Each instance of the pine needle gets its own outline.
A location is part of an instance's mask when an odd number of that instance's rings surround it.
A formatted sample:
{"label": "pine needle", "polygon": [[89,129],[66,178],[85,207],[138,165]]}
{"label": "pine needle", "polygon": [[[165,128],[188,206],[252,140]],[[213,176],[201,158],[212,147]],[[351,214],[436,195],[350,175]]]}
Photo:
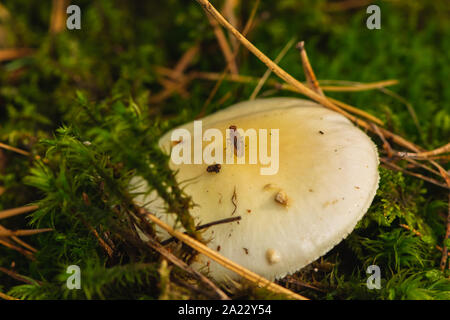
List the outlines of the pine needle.
{"label": "pine needle", "polygon": [[55,34],[56,34],[64,30],[66,26],[66,9],[70,1],[66,0],[53,0],[52,5],[52,9],[49,29],[50,33]]}
{"label": "pine needle", "polygon": [[[16,148],[0,142],[0,148],[2,148],[8,150],[13,151],[20,154],[27,156],[31,155],[30,154],[29,152]],[[1,58],[0,60],[1,62]]]}
{"label": "pine needle", "polygon": [[[254,100],[265,83],[271,74],[273,72],[269,69],[268,69],[261,78],[251,95],[249,100]],[[275,59],[275,63],[279,63],[283,58],[292,46],[295,40],[293,37],[285,46],[278,55]]]}
{"label": "pine needle", "polygon": [[18,299],[13,297],[5,294],[1,292],[0,293],[0,299],[9,300],[20,300]]}
{"label": "pine needle", "polygon": [[50,228],[43,228],[41,229],[36,229],[18,230],[14,230],[14,231],[5,229],[7,230],[0,231],[0,237],[22,236],[29,236],[52,231],[54,230]]}
{"label": "pine needle", "polygon": [[29,206],[25,206],[17,208],[0,211],[0,220],[3,219],[18,215],[26,213],[37,210],[39,206],[35,205],[31,205]]}
{"label": "pine needle", "polygon": [[12,60],[24,57],[31,55],[34,51],[33,49],[29,48],[13,48],[9,49],[0,49],[0,61],[5,61]]}

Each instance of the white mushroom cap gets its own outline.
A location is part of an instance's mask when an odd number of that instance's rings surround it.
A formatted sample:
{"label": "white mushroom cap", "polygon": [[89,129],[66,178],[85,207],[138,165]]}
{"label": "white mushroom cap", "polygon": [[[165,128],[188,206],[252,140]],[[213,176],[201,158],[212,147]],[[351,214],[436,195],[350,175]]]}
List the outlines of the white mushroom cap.
{"label": "white mushroom cap", "polygon": [[[241,221],[212,226],[203,233],[204,239],[210,239],[208,246],[219,251],[224,256],[269,279],[281,278],[298,270],[325,254],[349,234],[368,209],[375,195],[378,185],[378,156],[376,147],[369,137],[342,115],[309,101],[292,98],[270,98],[239,103],[203,119],[203,130],[214,128],[221,130],[225,138],[225,130],[232,125],[244,129],[279,129],[279,171],[273,175],[260,175],[260,168],[267,166],[259,164],[231,164],[222,163],[219,174],[205,171],[209,164],[171,164],[171,168],[178,170],[177,180],[198,206],[191,210],[191,215],[201,224],[241,215]],[[193,267],[206,271],[217,280],[236,278],[236,274],[200,255]],[[163,215],[157,201],[146,206],[166,222],[174,222],[167,213]],[[169,153],[173,145],[170,131],[160,141],[161,148]],[[140,196],[135,199],[141,203],[148,203],[149,197]],[[193,122],[181,126],[193,133]],[[203,148],[209,143],[203,142]]]}

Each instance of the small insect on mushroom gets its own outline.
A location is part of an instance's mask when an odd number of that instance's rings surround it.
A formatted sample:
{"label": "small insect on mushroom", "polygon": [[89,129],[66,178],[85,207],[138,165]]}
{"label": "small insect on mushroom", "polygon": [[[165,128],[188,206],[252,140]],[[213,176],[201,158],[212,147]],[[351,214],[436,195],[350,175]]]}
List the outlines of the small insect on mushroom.
{"label": "small insect on mushroom", "polygon": [[207,172],[212,173],[212,172],[219,173],[221,168],[221,165],[219,164],[212,164],[214,165],[209,165],[206,170]]}
{"label": "small insect on mushroom", "polygon": [[230,127],[229,125],[230,133],[230,138],[232,138],[233,142],[234,150],[234,154],[237,156],[241,156],[242,151],[242,147],[240,143],[241,141],[239,133],[237,130],[237,126],[235,125],[231,125]]}

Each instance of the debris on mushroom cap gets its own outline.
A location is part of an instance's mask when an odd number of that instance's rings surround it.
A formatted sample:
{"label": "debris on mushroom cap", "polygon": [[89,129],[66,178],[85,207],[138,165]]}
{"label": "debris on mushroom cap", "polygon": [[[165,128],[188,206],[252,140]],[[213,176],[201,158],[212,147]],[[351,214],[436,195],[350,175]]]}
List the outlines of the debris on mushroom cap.
{"label": "debris on mushroom cap", "polygon": [[275,201],[280,204],[284,206],[287,206],[288,204],[288,198],[285,192],[283,191],[279,191],[275,196]]}
{"label": "debris on mushroom cap", "polygon": [[221,165],[219,164],[213,164],[215,165],[211,165],[207,167],[206,171],[208,172],[212,172],[219,173],[221,168]]}
{"label": "debris on mushroom cap", "polygon": [[[222,163],[220,174],[206,173],[207,164],[176,165],[170,162],[171,168],[178,171],[177,179],[183,189],[197,205],[190,211],[197,223],[206,223],[230,217],[234,214],[243,216],[240,222],[215,225],[205,230],[203,235],[211,248],[216,249],[220,244],[220,254],[269,279],[281,278],[300,269],[329,251],[351,232],[370,206],[378,186],[378,156],[376,147],[367,135],[341,115],[310,101],[292,98],[269,98],[239,103],[202,119],[203,130],[214,127],[224,134],[230,126],[243,129],[279,129],[279,171],[273,175],[260,175],[260,169],[264,164],[232,164]],[[135,198],[136,202],[146,205],[149,210],[156,213],[163,213],[164,203],[153,194],[144,197],[146,187],[142,179],[137,178],[131,183],[140,185],[136,192],[143,193]],[[209,264],[209,274],[217,280],[239,277],[235,273],[214,262]],[[161,148],[169,154],[172,147],[170,131],[160,141]],[[193,267],[203,271],[208,260],[200,254]],[[176,218],[170,214],[160,214],[172,226]],[[192,122],[181,127],[192,133],[194,127]],[[246,158],[250,152],[248,145],[245,141]],[[158,229],[162,238],[169,236]],[[247,210],[251,207],[251,215]]]}
{"label": "debris on mushroom cap", "polygon": [[266,252],[266,258],[269,264],[273,264],[278,263],[281,259],[281,258],[278,252],[273,249],[268,249]]}

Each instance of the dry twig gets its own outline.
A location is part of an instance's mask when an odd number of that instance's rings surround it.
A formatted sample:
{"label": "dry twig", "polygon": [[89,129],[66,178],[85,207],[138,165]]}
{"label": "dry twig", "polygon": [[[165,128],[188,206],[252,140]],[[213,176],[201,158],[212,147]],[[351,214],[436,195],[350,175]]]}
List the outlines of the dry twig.
{"label": "dry twig", "polygon": [[217,21],[208,14],[207,15],[208,19],[212,27],[213,27],[214,33],[216,37],[229,69],[232,74],[237,74],[239,73],[235,59],[235,55],[233,54],[223,31],[218,24]]}
{"label": "dry twig", "polygon": [[21,236],[27,236],[39,234],[41,233],[53,231],[53,229],[49,228],[44,228],[42,229],[36,229],[18,230],[14,230],[14,231],[6,229],[1,231],[0,232],[0,237],[4,237]]}
{"label": "dry twig", "polygon": [[50,33],[55,34],[56,34],[64,30],[66,25],[66,9],[70,1],[66,0],[53,0],[52,4],[52,8],[50,24],[49,29]]}
{"label": "dry twig", "polygon": [[296,48],[299,50],[302,62],[302,64],[304,72],[307,82],[308,86],[317,93],[322,96],[325,96],[321,88],[320,87],[314,72],[308,58],[306,51],[304,47],[304,41],[302,41],[297,44]]}
{"label": "dry twig", "polygon": [[[266,82],[270,75],[272,73],[270,69],[268,69],[261,78],[251,95],[249,100],[254,100],[263,86],[265,82]],[[278,55],[275,59],[275,63],[279,63],[288,51],[292,46],[294,42],[294,39],[291,39],[285,46]]]}
{"label": "dry twig", "polygon": [[13,48],[9,49],[0,49],[0,62],[3,61],[13,60],[16,59],[31,55],[34,51],[33,49],[29,48]]}
{"label": "dry twig", "polygon": [[0,142],[0,148],[2,148],[8,150],[13,151],[20,154],[27,156],[31,155],[30,154],[29,152],[16,148]]}
{"label": "dry twig", "polygon": [[280,294],[284,294],[290,298],[302,300],[308,299],[270,281],[245,268],[226,258],[202,243],[180,232],[175,230],[152,214],[141,208],[141,214],[143,215],[157,225],[167,231],[170,235],[175,237],[189,246],[230,270],[235,272],[244,278],[254,283],[259,286],[262,286],[271,291]]}
{"label": "dry twig", "polygon": [[17,208],[0,211],[0,220],[3,219],[17,215],[23,214],[26,213],[37,210],[39,206],[35,205],[28,205],[30,206],[25,206]]}

